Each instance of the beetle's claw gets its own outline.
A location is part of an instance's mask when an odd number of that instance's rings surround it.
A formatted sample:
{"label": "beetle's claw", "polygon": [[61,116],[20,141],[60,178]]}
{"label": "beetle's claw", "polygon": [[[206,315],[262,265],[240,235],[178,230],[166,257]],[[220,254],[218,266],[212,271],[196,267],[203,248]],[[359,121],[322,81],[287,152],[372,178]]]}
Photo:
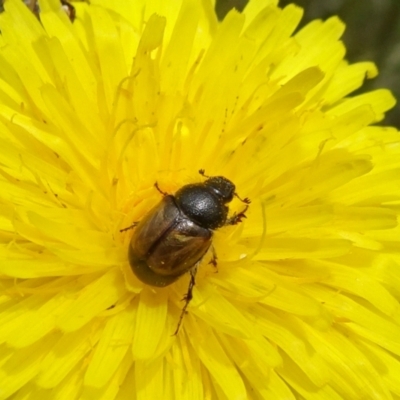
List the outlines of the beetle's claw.
{"label": "beetle's claw", "polygon": [[235,214],[230,218],[228,219],[226,224],[229,225],[235,225],[241,222],[243,218],[247,218],[247,216],[245,214],[248,208],[248,206],[246,206],[246,208],[241,212],[237,214]]}
{"label": "beetle's claw", "polygon": [[241,214],[238,214],[237,218],[239,223],[240,222],[241,222],[243,218],[247,218],[247,217],[244,213],[239,213]]}
{"label": "beetle's claw", "polygon": [[212,264],[214,268],[215,267],[216,268],[217,267],[217,263],[216,259],[213,258],[213,260],[212,258],[208,264]]}
{"label": "beetle's claw", "polygon": [[[234,195],[235,196],[242,202],[246,204],[250,204],[251,202],[252,201],[248,198],[247,197],[243,199],[235,192]],[[247,208],[246,209],[247,211]]]}

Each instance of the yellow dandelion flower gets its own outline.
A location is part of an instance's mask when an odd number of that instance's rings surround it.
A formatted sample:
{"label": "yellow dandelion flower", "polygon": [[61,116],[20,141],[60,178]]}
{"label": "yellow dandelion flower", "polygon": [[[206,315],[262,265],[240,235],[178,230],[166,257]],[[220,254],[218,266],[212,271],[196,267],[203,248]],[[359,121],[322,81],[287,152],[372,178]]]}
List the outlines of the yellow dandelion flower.
{"label": "yellow dandelion flower", "polygon": [[[0,399],[118,399],[394,399],[400,397],[400,240],[399,215],[400,193],[400,142],[397,130],[376,125],[395,101],[386,89],[360,95],[350,94],[378,72],[371,62],[348,64],[341,38],[345,26],[336,18],[314,22],[296,32],[303,10],[293,5],[280,9],[276,0],[252,0],[242,13],[232,10],[221,23],[215,17],[212,1],[94,0],[74,3],[76,14],[73,23],[57,0],[41,0],[39,21],[19,0],[5,0],[0,27]],[[173,193],[186,184],[204,182],[200,169],[212,176],[224,176],[235,184],[238,195],[252,199],[242,223],[216,229],[212,240],[218,260],[217,269],[210,265],[210,251],[199,266],[192,298],[178,333],[174,335],[190,279],[189,273],[164,288],[145,285],[135,276],[128,262],[128,247],[135,229],[120,231],[141,219],[163,198],[153,185],[156,181],[163,192]],[[244,206],[236,197],[230,204],[230,215],[240,212]]]}

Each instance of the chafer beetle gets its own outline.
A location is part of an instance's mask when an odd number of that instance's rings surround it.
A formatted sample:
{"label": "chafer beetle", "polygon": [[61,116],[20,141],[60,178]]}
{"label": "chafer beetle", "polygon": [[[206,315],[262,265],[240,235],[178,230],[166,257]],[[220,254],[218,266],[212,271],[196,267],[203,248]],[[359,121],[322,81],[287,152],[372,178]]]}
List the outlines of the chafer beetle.
{"label": "chafer beetle", "polygon": [[[185,302],[175,334],[178,332],[183,316],[192,297],[192,291],[195,284],[195,277],[198,265],[210,248],[212,242],[213,230],[226,225],[233,225],[239,223],[244,218],[250,199],[241,199],[235,192],[235,185],[224,176],[207,177],[201,169],[199,173],[207,178],[204,182],[185,185],[173,195],[163,192],[155,182],[155,187],[165,197],[137,224],[129,246],[129,263],[135,275],[144,283],[151,286],[162,287],[170,285],[185,273],[189,271],[191,276],[187,293],[184,298]],[[232,201],[234,195],[246,204],[245,210],[228,217],[229,208],[225,205]],[[216,266],[216,256],[214,252],[211,262]]]}

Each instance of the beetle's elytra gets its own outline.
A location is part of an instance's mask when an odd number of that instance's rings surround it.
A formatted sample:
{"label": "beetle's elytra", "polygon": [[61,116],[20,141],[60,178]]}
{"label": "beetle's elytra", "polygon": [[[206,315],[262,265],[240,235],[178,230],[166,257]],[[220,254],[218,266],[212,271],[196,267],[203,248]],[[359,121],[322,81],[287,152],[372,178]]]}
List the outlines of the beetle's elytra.
{"label": "beetle's elytra", "polygon": [[[247,198],[242,200],[235,192],[235,185],[224,176],[208,177],[204,182],[185,185],[173,195],[162,192],[156,182],[155,187],[163,194],[163,198],[136,226],[129,247],[129,262],[133,272],[144,284],[160,287],[169,286],[186,272],[190,271],[191,277],[188,291],[184,298],[186,302],[181,315],[175,335],[177,333],[187,307],[192,297],[192,290],[195,283],[195,277],[197,266],[209,249],[212,243],[213,230],[226,225],[233,225],[239,223],[243,218],[250,202]],[[243,211],[228,217],[229,208],[225,205],[232,201],[234,195],[247,205]],[[216,258],[215,253],[211,262],[216,266]],[[205,176],[204,171],[200,170],[201,175]]]}

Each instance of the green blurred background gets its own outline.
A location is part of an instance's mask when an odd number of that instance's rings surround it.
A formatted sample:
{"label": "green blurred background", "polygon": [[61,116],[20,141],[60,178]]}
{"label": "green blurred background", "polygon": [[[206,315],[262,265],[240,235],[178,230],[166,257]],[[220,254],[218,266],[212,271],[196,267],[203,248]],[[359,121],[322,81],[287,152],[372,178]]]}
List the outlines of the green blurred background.
{"label": "green blurred background", "polygon": [[[279,5],[283,7],[291,3],[295,3],[304,9],[304,14],[301,26],[314,19],[326,19],[336,14],[346,23],[346,30],[343,39],[347,48],[347,58],[351,63],[368,60],[375,62],[379,70],[379,76],[375,79],[366,81],[360,91],[368,91],[378,88],[389,88],[400,102],[400,0],[280,0]],[[246,0],[217,0],[216,10],[221,19],[233,6],[241,11],[247,2]],[[400,129],[400,107],[398,103],[395,108],[388,112],[386,118],[381,124],[395,126]]]}

